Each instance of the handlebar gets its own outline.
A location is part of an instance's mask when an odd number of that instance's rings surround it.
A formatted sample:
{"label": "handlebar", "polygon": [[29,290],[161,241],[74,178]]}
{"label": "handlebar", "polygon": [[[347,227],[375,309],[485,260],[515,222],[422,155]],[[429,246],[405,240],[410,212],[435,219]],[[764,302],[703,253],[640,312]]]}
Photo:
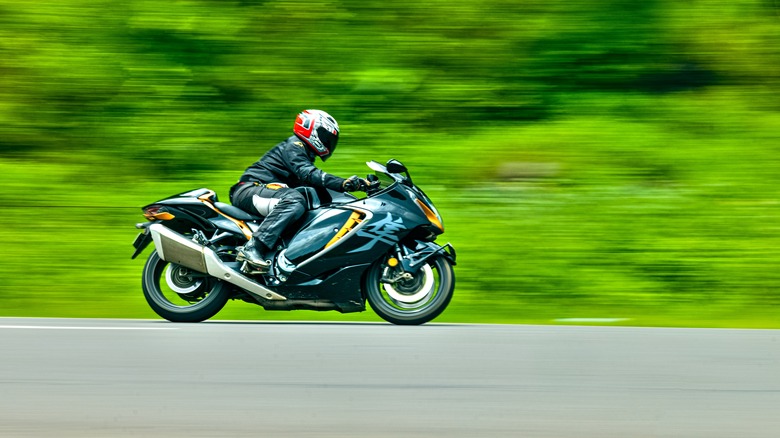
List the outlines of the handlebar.
{"label": "handlebar", "polygon": [[370,173],[364,181],[367,183],[362,189],[369,194],[376,192],[380,189],[380,182],[376,175]]}

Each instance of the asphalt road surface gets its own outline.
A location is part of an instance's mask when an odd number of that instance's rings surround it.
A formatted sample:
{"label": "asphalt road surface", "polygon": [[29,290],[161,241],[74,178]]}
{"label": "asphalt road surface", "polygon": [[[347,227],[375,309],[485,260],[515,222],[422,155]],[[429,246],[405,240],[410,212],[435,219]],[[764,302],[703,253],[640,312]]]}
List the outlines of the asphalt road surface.
{"label": "asphalt road surface", "polygon": [[379,324],[216,322],[187,325],[157,321],[0,318],[0,437],[156,437],[518,437],[637,438],[648,437],[713,438],[780,437],[780,330],[716,330],[430,324],[414,328]]}

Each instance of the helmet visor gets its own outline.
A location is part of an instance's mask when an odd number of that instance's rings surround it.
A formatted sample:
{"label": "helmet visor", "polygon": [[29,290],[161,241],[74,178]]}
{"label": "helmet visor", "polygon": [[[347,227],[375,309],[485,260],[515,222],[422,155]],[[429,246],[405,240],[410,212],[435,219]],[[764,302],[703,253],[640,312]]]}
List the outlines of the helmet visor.
{"label": "helmet visor", "polygon": [[317,135],[319,139],[327,150],[326,154],[321,155],[322,160],[324,161],[332,155],[336,148],[338,141],[338,133],[335,134],[324,127],[321,126],[317,128]]}

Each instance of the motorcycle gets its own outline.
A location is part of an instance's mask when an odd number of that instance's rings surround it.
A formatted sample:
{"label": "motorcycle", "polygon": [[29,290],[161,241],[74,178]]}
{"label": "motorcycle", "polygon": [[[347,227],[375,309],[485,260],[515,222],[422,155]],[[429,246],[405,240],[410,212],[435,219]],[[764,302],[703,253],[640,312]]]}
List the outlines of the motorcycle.
{"label": "motorcycle", "polygon": [[246,262],[236,261],[237,248],[247,243],[263,219],[219,200],[213,189],[201,188],[160,200],[141,208],[147,221],[136,225],[141,231],[134,242],[133,260],[153,241],[155,248],[146,261],[142,276],[143,293],[149,305],[159,316],[173,322],[199,322],[214,317],[231,298],[257,304],[268,310],[333,310],[343,313],[366,311],[366,302],[383,319],[394,324],[409,325],[424,324],[439,316],[451,301],[455,283],[453,267],[456,263],[456,252],[451,244],[440,245],[434,242],[444,231],[442,218],[429,198],[414,184],[406,167],[394,158],[383,165],[373,160],[366,164],[375,172],[367,176],[366,196],[362,198],[321,188],[299,187],[308,204],[307,212],[284,232],[273,254],[272,268],[266,273],[254,272]]}

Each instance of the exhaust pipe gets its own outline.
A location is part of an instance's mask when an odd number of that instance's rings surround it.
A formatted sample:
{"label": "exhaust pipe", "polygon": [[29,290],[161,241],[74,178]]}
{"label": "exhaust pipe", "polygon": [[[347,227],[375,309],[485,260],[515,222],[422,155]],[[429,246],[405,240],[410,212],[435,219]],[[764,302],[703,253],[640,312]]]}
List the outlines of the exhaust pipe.
{"label": "exhaust pipe", "polygon": [[205,247],[158,223],[149,227],[157,252],[163,260],[181,265],[199,272],[208,274],[218,279],[228,282],[245,290],[261,300],[282,301],[287,298],[278,294],[229,267],[222,261],[212,249]]}

